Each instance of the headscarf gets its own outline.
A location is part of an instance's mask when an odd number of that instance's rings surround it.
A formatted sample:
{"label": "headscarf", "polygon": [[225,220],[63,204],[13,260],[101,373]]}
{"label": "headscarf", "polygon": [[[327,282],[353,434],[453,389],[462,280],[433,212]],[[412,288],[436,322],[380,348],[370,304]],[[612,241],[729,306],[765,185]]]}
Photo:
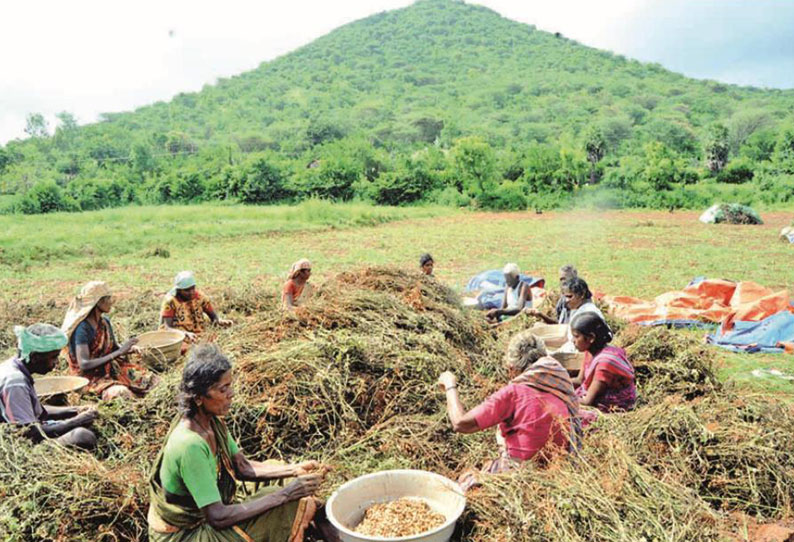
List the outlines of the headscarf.
{"label": "headscarf", "polygon": [[311,264],[309,260],[304,258],[304,259],[299,260],[292,264],[289,274],[289,279],[294,279],[301,270],[306,269],[311,269]]}
{"label": "headscarf", "polygon": [[14,332],[16,336],[20,359],[27,362],[31,353],[50,352],[60,350],[65,347],[68,342],[66,335],[58,328],[52,325],[44,323],[37,323],[28,327],[20,326],[14,326]]}
{"label": "headscarf", "polygon": [[174,283],[174,287],[168,293],[173,296],[176,295],[176,291],[179,289],[187,289],[196,286],[196,281],[194,275],[192,271],[182,271],[175,276]]}
{"label": "headscarf", "polygon": [[84,320],[97,304],[101,298],[112,295],[112,292],[106,283],[102,281],[91,281],[84,285],[79,293],[71,302],[68,309],[63,323],[61,329],[69,340],[79,324]]}
{"label": "headscarf", "polygon": [[520,274],[520,270],[517,264],[515,263],[507,263],[503,269],[503,274],[506,275],[517,276]]}
{"label": "headscarf", "polygon": [[524,384],[543,392],[551,393],[562,401],[567,407],[571,423],[570,436],[571,451],[578,450],[581,445],[582,431],[581,420],[579,416],[579,402],[569,375],[567,371],[558,361],[551,357],[545,356],[536,361],[523,373],[510,382],[518,384]]}

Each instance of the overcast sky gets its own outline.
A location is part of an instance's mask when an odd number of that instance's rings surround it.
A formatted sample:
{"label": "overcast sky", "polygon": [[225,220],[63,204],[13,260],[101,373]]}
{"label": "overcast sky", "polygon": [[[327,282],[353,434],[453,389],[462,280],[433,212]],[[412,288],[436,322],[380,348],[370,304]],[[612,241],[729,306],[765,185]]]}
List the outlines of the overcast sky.
{"label": "overcast sky", "polygon": [[[127,110],[159,100],[166,100],[178,92],[200,90],[204,84],[257,67],[260,63],[286,53],[346,23],[382,11],[410,5],[411,0],[291,0],[287,2],[230,0],[209,3],[198,0],[28,0],[5,2],[0,19],[0,144],[24,135],[25,117],[29,112],[42,112],[54,128],[56,113],[65,110],[75,114],[80,124],[95,121],[99,113]],[[540,29],[561,33],[584,44],[621,53],[629,57],[658,62],[668,68],[690,76],[758,86],[794,88],[794,0],[555,0],[481,0],[473,2],[487,6],[509,18],[536,25]]]}

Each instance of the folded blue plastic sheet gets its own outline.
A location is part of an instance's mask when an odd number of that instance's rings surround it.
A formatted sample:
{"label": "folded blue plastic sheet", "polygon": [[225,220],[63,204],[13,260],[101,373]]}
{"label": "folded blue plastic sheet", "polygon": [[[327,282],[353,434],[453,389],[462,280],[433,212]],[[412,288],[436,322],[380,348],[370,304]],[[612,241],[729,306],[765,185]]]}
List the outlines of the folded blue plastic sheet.
{"label": "folded blue plastic sheet", "polygon": [[[481,291],[477,298],[478,302],[480,308],[485,309],[500,308],[506,285],[502,269],[494,269],[479,273],[469,280],[465,290],[469,292]],[[531,287],[543,288],[545,285],[545,279],[541,277],[533,277],[522,273],[519,277],[520,281],[527,284]]]}
{"label": "folded blue plastic sheet", "polygon": [[732,351],[753,353],[753,352],[776,353],[785,351],[781,344],[794,342],[794,314],[787,311],[782,311],[757,322],[739,321],[735,322],[733,329],[726,332],[719,330],[707,337],[708,342]]}

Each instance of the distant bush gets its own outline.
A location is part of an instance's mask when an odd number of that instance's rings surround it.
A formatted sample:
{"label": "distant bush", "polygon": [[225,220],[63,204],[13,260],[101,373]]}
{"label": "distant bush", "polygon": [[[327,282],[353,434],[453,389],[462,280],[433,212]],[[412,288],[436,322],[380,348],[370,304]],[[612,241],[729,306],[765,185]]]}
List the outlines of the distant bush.
{"label": "distant bush", "polygon": [[14,205],[14,211],[25,214],[37,214],[61,211],[66,211],[79,210],[77,205],[66,197],[62,189],[52,180],[38,181],[29,191],[18,199]]}
{"label": "distant bush", "polygon": [[742,184],[751,181],[754,176],[754,172],[753,167],[749,160],[743,158],[739,158],[730,162],[716,177],[719,182],[731,184]]}
{"label": "distant bush", "polygon": [[248,169],[240,183],[238,193],[241,201],[247,203],[272,203],[291,198],[294,194],[286,186],[283,174],[276,166],[264,159],[258,159]]}

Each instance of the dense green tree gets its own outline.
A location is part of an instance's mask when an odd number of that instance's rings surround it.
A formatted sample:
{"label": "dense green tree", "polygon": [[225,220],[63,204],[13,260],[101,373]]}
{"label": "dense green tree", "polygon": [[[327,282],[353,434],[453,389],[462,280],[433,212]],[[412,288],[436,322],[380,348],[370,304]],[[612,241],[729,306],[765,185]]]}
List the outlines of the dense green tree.
{"label": "dense green tree", "polygon": [[48,136],[48,123],[42,114],[38,113],[29,113],[26,118],[26,126],[24,130],[25,133],[32,138],[43,138]]}
{"label": "dense green tree", "polygon": [[720,123],[710,126],[705,143],[705,151],[706,165],[713,175],[719,173],[727,165],[730,147],[729,146],[729,138],[728,129]]}
{"label": "dense green tree", "polygon": [[472,136],[459,139],[451,149],[453,171],[456,178],[456,184],[474,198],[481,198],[491,192],[495,187],[496,181],[495,155],[491,146],[480,137]]}
{"label": "dense green tree", "polygon": [[785,173],[790,174],[794,173],[794,125],[787,125],[781,132],[775,148],[775,162],[779,169]]}
{"label": "dense green tree", "polygon": [[283,174],[277,167],[264,158],[260,158],[251,165],[241,184],[239,191],[240,200],[247,203],[271,203],[287,199],[293,196],[292,192],[286,188]]}
{"label": "dense green tree", "polygon": [[584,145],[587,155],[587,159],[590,163],[590,183],[595,185],[598,180],[597,171],[597,165],[605,156],[607,149],[607,142],[602,130],[598,127],[592,126],[585,132],[584,139],[585,141]]}

